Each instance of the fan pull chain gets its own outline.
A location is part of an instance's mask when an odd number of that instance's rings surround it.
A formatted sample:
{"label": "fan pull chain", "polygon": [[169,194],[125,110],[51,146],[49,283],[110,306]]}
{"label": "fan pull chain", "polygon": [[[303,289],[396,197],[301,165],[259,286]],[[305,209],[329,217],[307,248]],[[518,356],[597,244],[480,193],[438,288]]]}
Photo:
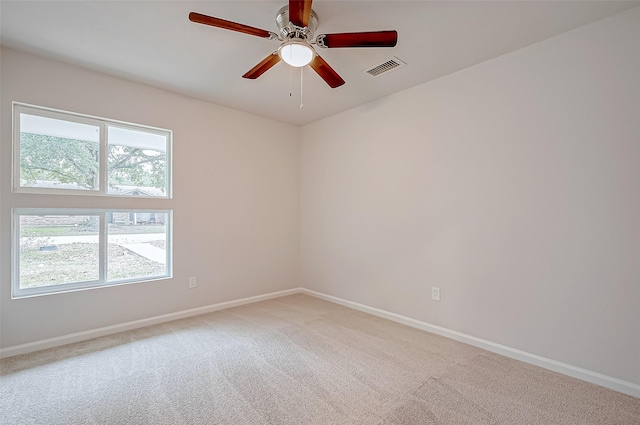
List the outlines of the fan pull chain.
{"label": "fan pull chain", "polygon": [[304,105],[303,104],[303,68],[305,67],[300,67],[300,109],[303,109]]}
{"label": "fan pull chain", "polygon": [[289,66],[290,72],[290,77],[289,92],[289,96],[292,97],[292,75],[293,67],[291,66]]}

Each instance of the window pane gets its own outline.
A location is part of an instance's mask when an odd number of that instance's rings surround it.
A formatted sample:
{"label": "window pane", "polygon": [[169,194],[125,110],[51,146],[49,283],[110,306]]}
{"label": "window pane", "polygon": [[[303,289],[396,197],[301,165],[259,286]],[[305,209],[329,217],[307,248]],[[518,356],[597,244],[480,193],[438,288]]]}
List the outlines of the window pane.
{"label": "window pane", "polygon": [[108,131],[108,194],[127,196],[167,197],[167,136],[154,133],[109,126]]}
{"label": "window pane", "polygon": [[20,289],[99,280],[99,215],[20,215],[19,284]]}
{"label": "window pane", "polygon": [[20,113],[20,187],[30,187],[83,190],[99,190],[99,126]]}
{"label": "window pane", "polygon": [[107,253],[107,275],[109,281],[146,277],[164,276],[168,275],[167,260],[167,223],[168,217],[167,213],[130,211],[131,212],[116,211],[107,213],[108,244]]}

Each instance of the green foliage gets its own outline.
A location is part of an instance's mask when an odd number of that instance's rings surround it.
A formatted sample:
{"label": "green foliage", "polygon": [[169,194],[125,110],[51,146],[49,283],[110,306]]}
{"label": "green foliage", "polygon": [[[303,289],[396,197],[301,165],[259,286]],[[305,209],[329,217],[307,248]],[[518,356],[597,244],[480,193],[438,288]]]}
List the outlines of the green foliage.
{"label": "green foliage", "polygon": [[[20,168],[21,178],[31,183],[37,180],[56,181],[63,183],[74,183],[85,189],[94,190],[99,187],[99,143],[28,133],[20,133]],[[122,185],[154,187],[163,190],[165,186],[166,162],[166,154],[162,152],[137,148],[113,145],[108,146],[108,180],[111,187]]]}
{"label": "green foliage", "polygon": [[113,145],[109,145],[108,154],[108,168],[109,182],[111,186],[120,185],[129,185],[153,187],[164,190],[165,186],[166,154],[161,152],[136,148]]}
{"label": "green foliage", "polygon": [[98,188],[99,176],[99,148],[98,143],[27,133],[20,133],[20,166],[21,178],[31,182],[38,180],[48,180],[59,181],[63,183],[77,183],[81,188],[92,189]]}

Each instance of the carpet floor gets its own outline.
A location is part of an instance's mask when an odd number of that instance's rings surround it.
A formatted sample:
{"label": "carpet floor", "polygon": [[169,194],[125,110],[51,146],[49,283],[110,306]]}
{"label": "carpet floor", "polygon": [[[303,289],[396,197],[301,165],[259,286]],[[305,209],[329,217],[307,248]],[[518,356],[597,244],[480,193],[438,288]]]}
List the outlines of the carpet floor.
{"label": "carpet floor", "polygon": [[103,337],[88,341],[5,359],[0,362],[0,423],[5,424],[227,424],[240,425],[267,424],[340,425],[507,424],[640,424],[640,399],[497,355],[468,345],[304,295],[294,295]]}

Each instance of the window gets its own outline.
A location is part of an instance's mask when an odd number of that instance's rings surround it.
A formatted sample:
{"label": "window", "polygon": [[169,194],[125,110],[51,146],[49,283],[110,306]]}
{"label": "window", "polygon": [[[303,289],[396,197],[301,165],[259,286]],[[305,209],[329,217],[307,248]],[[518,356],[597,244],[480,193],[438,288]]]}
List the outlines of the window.
{"label": "window", "polygon": [[14,274],[12,295],[17,297],[134,282],[169,277],[171,273],[171,210],[135,210],[37,209],[27,208],[13,210],[14,242]]}
{"label": "window", "polygon": [[[14,150],[13,191],[34,195],[29,204],[30,208],[13,208],[12,213],[12,297],[16,298],[167,278],[172,276],[172,210],[163,208],[158,204],[171,201],[171,158],[172,132],[167,130],[22,104],[14,103]],[[79,208],[52,208],[55,195],[73,196],[72,204]],[[128,209],[123,197],[138,197],[134,208]],[[97,209],[97,197],[102,198]]]}
{"label": "window", "polygon": [[68,193],[99,195],[171,198],[170,174],[171,131],[19,104],[14,104],[14,190],[18,192],[45,193]]}

